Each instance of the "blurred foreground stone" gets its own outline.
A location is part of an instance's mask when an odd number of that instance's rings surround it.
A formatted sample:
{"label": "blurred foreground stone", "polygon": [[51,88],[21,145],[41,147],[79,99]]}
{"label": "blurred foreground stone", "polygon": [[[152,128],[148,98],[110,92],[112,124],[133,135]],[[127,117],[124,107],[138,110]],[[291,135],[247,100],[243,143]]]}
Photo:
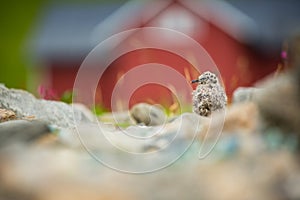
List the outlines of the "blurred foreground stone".
{"label": "blurred foreground stone", "polygon": [[283,129],[289,132],[297,133],[299,137],[300,129],[300,64],[300,33],[298,32],[293,35],[288,41],[288,53],[287,64],[289,68],[286,72],[273,79],[269,79],[261,84],[265,87],[263,93],[259,93],[257,101],[262,114],[264,118],[269,124],[278,126]]}
{"label": "blurred foreground stone", "polygon": [[[0,166],[0,196],[4,199],[11,197],[18,199],[53,200],[102,199],[126,200],[143,199],[147,200],[158,199],[185,199],[189,200],[200,199],[222,200],[243,199],[273,200],[290,199],[299,199],[300,174],[299,166],[292,153],[284,149],[268,150],[259,135],[248,135],[244,141],[256,141],[248,143],[248,147],[255,151],[241,151],[245,146],[238,142],[237,150],[232,152],[226,156],[220,157],[220,153],[229,152],[223,147],[226,136],[218,144],[210,156],[201,161],[197,157],[200,148],[192,148],[179,160],[172,165],[153,173],[138,175],[126,174],[103,166],[84,151],[76,151],[66,148],[49,148],[18,146],[6,150],[5,154],[0,154],[1,161]],[[121,155],[108,152],[111,160],[124,162],[124,166],[131,162],[141,166],[142,163],[124,159]],[[153,163],[159,160],[164,154],[158,154],[152,159]]]}
{"label": "blurred foreground stone", "polygon": [[253,101],[255,98],[255,93],[260,89],[253,87],[240,87],[236,89],[233,94],[233,98],[232,102],[235,103],[240,103]]}
{"label": "blurred foreground stone", "polygon": [[296,133],[300,134],[300,96],[298,92],[300,86],[299,85],[297,80],[291,72],[288,72],[277,77],[273,79],[266,80],[263,84],[263,89],[256,94],[256,101],[259,107],[260,111],[266,122],[271,126],[279,126],[287,131]]}
{"label": "blurred foreground stone", "polygon": [[48,126],[44,122],[36,121],[16,120],[12,120],[14,121],[11,121],[0,123],[0,148],[2,147],[11,145],[17,143],[31,143],[42,137],[42,136],[50,133],[51,132]]}

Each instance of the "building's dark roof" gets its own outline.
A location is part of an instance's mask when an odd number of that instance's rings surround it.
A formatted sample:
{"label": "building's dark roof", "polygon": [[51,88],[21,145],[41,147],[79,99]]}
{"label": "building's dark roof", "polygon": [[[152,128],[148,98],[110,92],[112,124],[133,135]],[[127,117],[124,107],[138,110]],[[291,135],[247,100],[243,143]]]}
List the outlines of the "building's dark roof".
{"label": "building's dark roof", "polygon": [[91,42],[91,34],[97,25],[105,19],[112,13],[118,9],[122,4],[75,4],[57,4],[51,5],[45,8],[39,18],[37,25],[26,46],[33,50],[30,52],[35,58],[54,57],[64,56],[63,57],[81,56],[86,54],[93,46]]}
{"label": "building's dark roof", "polygon": [[300,0],[229,0],[228,2],[242,12],[249,16],[257,24],[259,37],[257,42],[260,46],[262,48],[266,50],[276,48],[281,45],[281,42],[295,32],[300,30]]}
{"label": "building's dark roof", "polygon": [[[74,56],[82,56],[89,52],[98,42],[114,34],[141,24],[141,13],[143,9],[151,9],[154,15],[160,10],[164,9],[171,0],[154,0],[150,1],[134,1],[123,4],[74,4],[57,4],[47,7],[41,16],[38,24],[29,42],[29,46],[33,51],[30,53],[37,58],[62,57],[66,58]],[[212,0],[204,1],[186,0],[182,5],[189,6],[199,14],[206,13],[202,15],[212,22],[217,24],[227,33],[241,42],[248,44],[259,46],[262,50],[273,50],[279,47],[283,39],[300,26],[300,1],[296,0],[232,0],[224,1]],[[159,6],[149,6],[149,3],[160,2]],[[221,24],[225,21],[227,25]],[[208,6],[203,9],[203,5]],[[209,17],[208,12],[212,12]],[[93,38],[96,34],[97,39]]]}

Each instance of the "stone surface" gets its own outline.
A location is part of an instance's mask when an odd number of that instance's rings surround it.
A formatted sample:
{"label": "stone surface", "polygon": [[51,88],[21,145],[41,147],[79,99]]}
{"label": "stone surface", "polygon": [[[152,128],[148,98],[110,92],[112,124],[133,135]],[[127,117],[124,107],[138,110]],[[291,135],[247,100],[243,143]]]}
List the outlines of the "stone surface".
{"label": "stone surface", "polygon": [[16,120],[12,120],[14,121],[9,121],[1,123],[0,124],[0,147],[7,146],[8,146],[14,143],[27,143],[35,141],[39,138],[41,138],[43,135],[51,133],[49,128],[44,122],[36,121]]}
{"label": "stone surface", "polygon": [[[27,148],[21,147],[13,148],[1,155],[0,170],[1,183],[0,194],[1,198],[6,199],[14,195],[20,198],[43,200],[94,199],[134,200],[139,199],[149,200],[156,199],[185,199],[189,200],[200,199],[222,200],[245,199],[279,200],[284,199],[300,199],[298,190],[300,182],[299,178],[300,174],[299,165],[293,154],[283,149],[279,149],[270,151],[265,148],[257,148],[257,142],[248,144],[257,151],[250,154],[242,154],[238,151],[226,157],[219,157],[217,152],[204,160],[197,159],[198,149],[187,153],[187,155],[170,166],[153,173],[137,175],[122,173],[108,168],[94,160],[85,153],[63,148],[59,149],[35,147]],[[259,135],[246,135],[261,141]],[[114,160],[123,160],[115,155],[110,155]],[[241,144],[238,139],[238,150]],[[253,139],[245,138],[246,142]],[[221,147],[220,151],[225,151]]]}
{"label": "stone surface", "polygon": [[190,140],[194,138],[199,134],[202,133],[203,126],[209,124],[209,119],[199,116],[193,113],[184,113],[173,121],[162,125],[154,126],[141,126],[133,125],[126,128],[112,128],[102,123],[84,123],[80,125],[75,129],[61,129],[58,135],[59,140],[66,145],[75,148],[83,148],[80,139],[85,142],[83,143],[91,148],[89,149],[101,150],[106,149],[114,149],[114,146],[117,146],[124,150],[138,152],[143,152],[148,151],[149,148],[158,149],[162,149],[162,145],[164,142],[169,143],[176,141]]}
{"label": "stone surface", "polygon": [[5,109],[1,109],[0,107],[0,122],[2,122],[16,119],[17,118],[15,113],[13,111]]}
{"label": "stone surface", "polygon": [[259,112],[258,107],[255,103],[251,102],[246,102],[244,103],[234,104],[230,106],[228,106],[225,113],[214,113],[212,120],[212,123],[210,120],[204,121],[203,126],[202,135],[210,129],[211,132],[216,132],[222,127],[221,131],[225,134],[238,133],[240,132],[245,133],[253,133],[257,131],[259,125],[260,116]]}
{"label": "stone surface", "polygon": [[43,121],[49,124],[53,124],[59,127],[75,127],[75,122],[88,121],[88,117],[85,116],[81,111],[74,109],[69,105],[62,102],[54,101],[49,101],[41,99],[37,99],[31,94],[25,91],[16,89],[9,89],[4,86],[0,84],[0,107],[14,111],[19,118],[26,117],[32,117],[39,120]]}
{"label": "stone surface", "polygon": [[[84,199],[128,199],[132,200],[139,199],[151,200],[156,199],[210,199],[215,200],[248,199],[278,200],[285,199],[299,199],[300,174],[298,157],[284,146],[270,149],[270,145],[264,138],[263,134],[253,133],[256,126],[255,119],[259,119],[257,106],[253,101],[229,106],[225,116],[224,132],[209,155],[203,159],[198,158],[201,147],[206,140],[195,140],[195,134],[201,135],[206,128],[222,125],[221,114],[211,115],[212,119],[200,116],[194,113],[185,113],[179,116],[171,122],[158,126],[131,126],[125,129],[119,128],[111,129],[102,124],[92,123],[82,124],[76,128],[68,128],[60,129],[58,136],[59,142],[63,145],[56,147],[29,145],[12,146],[8,145],[5,150],[0,149],[0,197],[4,199],[14,198],[21,199],[53,200]],[[127,167],[140,167],[155,166],[166,159],[174,159],[177,155],[181,156],[174,163],[153,173],[147,173],[140,175],[129,174],[118,171]],[[136,137],[149,137],[149,140],[133,139]],[[116,169],[111,169],[115,164],[121,167]],[[143,160],[143,156],[150,156],[149,159]],[[130,153],[133,157],[125,156]],[[98,160],[91,156],[96,156]]]}
{"label": "stone surface", "polygon": [[117,125],[115,126],[122,125],[126,126],[130,125],[134,125],[135,123],[135,122],[130,116],[130,112],[128,111],[123,111],[121,112],[115,112],[105,113],[100,116],[99,115],[99,120],[104,123],[106,124]]}
{"label": "stone surface", "polygon": [[96,117],[88,107],[83,104],[79,103],[74,103],[70,104],[71,107],[77,111],[83,113],[86,118],[90,121],[96,121]]}
{"label": "stone surface", "polygon": [[167,118],[162,108],[157,105],[152,105],[144,103],[140,103],[133,106],[130,111],[131,117],[135,120],[137,124],[141,124],[142,123],[148,126],[159,125],[163,124],[166,122]]}
{"label": "stone surface", "polygon": [[198,86],[197,87],[193,92],[193,111],[197,114],[201,115],[202,116],[208,116],[213,112],[219,110],[225,109],[225,107],[227,103],[227,97],[225,93],[224,89],[220,84],[218,79],[216,75],[212,73],[207,71],[200,75],[198,79],[193,81],[194,84],[194,82],[198,82]]}
{"label": "stone surface", "polygon": [[256,93],[259,89],[258,88],[250,87],[240,87],[236,89],[233,94],[233,98],[232,102],[235,103],[241,103],[246,102],[253,101],[255,97],[255,91]]}
{"label": "stone surface", "polygon": [[282,74],[275,78],[271,78],[261,83],[262,90],[256,95],[256,101],[258,105],[260,112],[264,119],[266,123],[270,126],[278,126],[286,130],[291,132],[300,133],[300,108],[298,90],[299,85],[296,83],[298,82],[294,75],[290,72],[285,72],[287,73]]}
{"label": "stone surface", "polygon": [[286,135],[289,134],[293,136],[298,136],[294,140],[298,139],[298,143],[300,143],[300,102],[300,36],[299,32],[290,37],[287,45],[288,51],[287,58],[284,63],[285,70],[276,76],[270,77],[260,82],[259,85],[262,89],[259,93],[257,93],[255,102],[257,103],[261,115],[264,122],[264,128],[270,128],[279,127]]}

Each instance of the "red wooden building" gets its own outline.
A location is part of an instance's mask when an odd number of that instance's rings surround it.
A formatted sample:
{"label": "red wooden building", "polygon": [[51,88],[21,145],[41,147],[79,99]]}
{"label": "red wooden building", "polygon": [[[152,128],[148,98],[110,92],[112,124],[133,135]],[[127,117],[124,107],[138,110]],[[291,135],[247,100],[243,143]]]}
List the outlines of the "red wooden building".
{"label": "red wooden building", "polygon": [[[55,90],[60,94],[73,88],[75,78],[79,68],[86,55],[100,42],[119,32],[142,27],[158,27],[171,29],[183,33],[197,41],[209,54],[217,66],[229,96],[238,86],[249,86],[261,78],[276,70],[279,60],[280,45],[282,41],[283,33],[278,37],[268,41],[263,38],[269,35],[263,35],[264,26],[256,17],[257,13],[251,16],[251,9],[255,9],[255,5],[262,3],[258,1],[251,1],[244,4],[240,2],[235,5],[224,1],[160,0],[136,2],[130,1],[124,4],[92,5],[64,5],[56,4],[49,7],[42,17],[36,33],[30,43],[35,50],[33,56],[35,63],[42,72],[42,84]],[[107,107],[111,107],[111,95],[117,81],[131,69],[143,64],[152,63],[160,63],[171,67],[188,79],[196,78],[199,74],[188,61],[167,51],[149,48],[130,52],[117,58],[105,71],[99,82],[96,98]],[[149,84],[141,87],[135,91],[130,100],[130,104],[143,101],[171,104],[173,100],[170,89],[154,84]],[[153,71],[135,78],[142,79],[146,76],[162,76],[153,65]],[[174,46],[189,51],[189,46],[174,40]],[[131,40],[131,45],[139,45],[137,41]],[[169,36],[161,36],[163,43]],[[266,10],[261,9],[256,12],[263,12],[267,15]],[[107,49],[108,52],[117,47],[115,46]],[[129,80],[123,84],[131,84]],[[130,43],[128,37],[126,42]],[[265,5],[265,9],[269,6]]]}

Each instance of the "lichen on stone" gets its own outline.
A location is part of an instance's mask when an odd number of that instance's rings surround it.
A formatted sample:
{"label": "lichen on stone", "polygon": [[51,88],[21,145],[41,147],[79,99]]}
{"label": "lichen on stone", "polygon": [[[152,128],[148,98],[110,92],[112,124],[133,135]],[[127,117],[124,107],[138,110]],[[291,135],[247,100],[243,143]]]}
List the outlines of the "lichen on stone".
{"label": "lichen on stone", "polygon": [[15,113],[11,110],[4,109],[0,108],[0,122],[2,122],[16,119],[17,118]]}

